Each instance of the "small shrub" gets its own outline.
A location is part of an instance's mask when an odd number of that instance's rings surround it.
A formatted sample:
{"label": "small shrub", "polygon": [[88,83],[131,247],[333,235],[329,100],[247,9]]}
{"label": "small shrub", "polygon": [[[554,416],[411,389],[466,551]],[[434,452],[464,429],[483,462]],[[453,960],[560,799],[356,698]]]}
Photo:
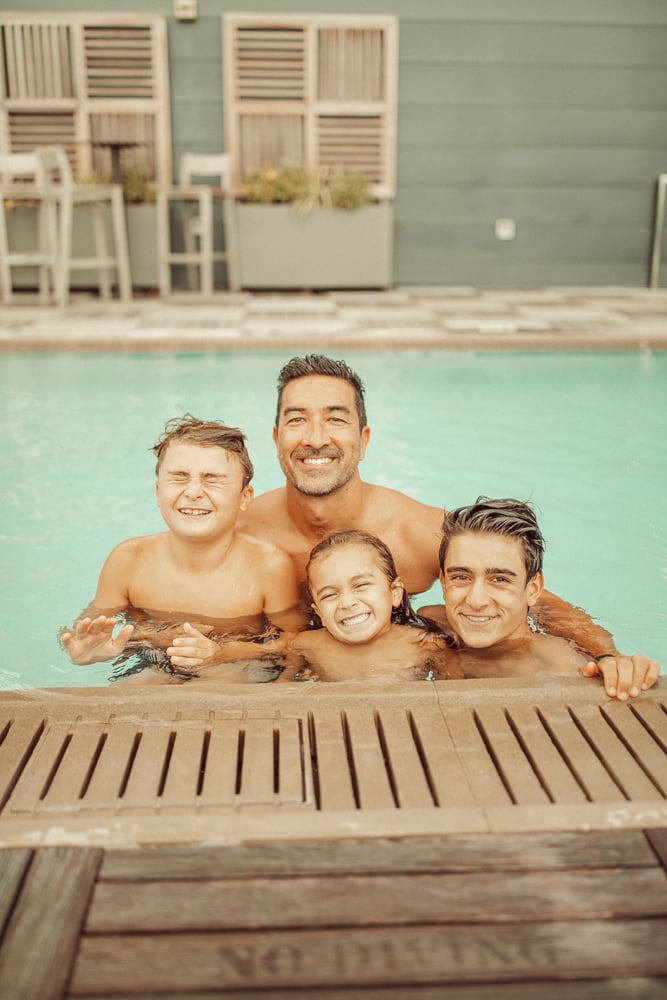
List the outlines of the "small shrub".
{"label": "small shrub", "polygon": [[285,164],[278,168],[268,168],[249,174],[244,179],[241,198],[247,202],[265,204],[292,204],[298,213],[306,215],[317,207],[333,207],[348,211],[373,201],[367,178],[363,174],[350,171],[337,171],[322,167],[310,169],[298,166]]}

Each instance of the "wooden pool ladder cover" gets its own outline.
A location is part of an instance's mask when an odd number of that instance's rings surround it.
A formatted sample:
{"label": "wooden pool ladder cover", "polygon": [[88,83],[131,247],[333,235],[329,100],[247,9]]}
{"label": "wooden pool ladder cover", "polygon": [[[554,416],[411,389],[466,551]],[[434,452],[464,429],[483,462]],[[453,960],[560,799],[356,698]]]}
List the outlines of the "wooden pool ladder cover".
{"label": "wooden pool ladder cover", "polygon": [[352,836],[667,826],[667,688],[664,680],[653,690],[626,704],[609,700],[597,682],[549,677],[528,683],[462,681],[366,688],[350,685],[180,687],[157,689],[55,689],[0,693],[0,846],[76,843],[123,844],[218,841],[272,837]]}

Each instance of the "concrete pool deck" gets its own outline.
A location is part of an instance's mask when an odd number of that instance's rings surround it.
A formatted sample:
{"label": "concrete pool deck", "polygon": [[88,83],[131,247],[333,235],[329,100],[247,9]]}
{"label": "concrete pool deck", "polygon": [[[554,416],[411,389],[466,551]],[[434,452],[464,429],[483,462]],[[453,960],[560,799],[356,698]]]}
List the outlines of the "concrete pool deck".
{"label": "concrete pool deck", "polygon": [[88,350],[179,351],[381,348],[480,350],[667,350],[667,290],[629,287],[595,287],[481,290],[468,287],[410,287],[379,291],[279,292],[221,292],[206,301],[183,294],[162,300],[153,295],[136,296],[128,305],[114,299],[108,303],[89,293],[76,293],[66,308],[40,306],[34,293],[18,294],[11,305],[0,305],[0,351]]}

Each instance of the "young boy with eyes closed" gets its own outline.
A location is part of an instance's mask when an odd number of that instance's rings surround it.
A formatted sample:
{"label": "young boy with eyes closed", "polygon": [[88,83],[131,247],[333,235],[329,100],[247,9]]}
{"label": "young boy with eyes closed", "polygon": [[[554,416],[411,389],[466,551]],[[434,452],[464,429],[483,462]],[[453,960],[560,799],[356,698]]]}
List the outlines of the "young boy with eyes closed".
{"label": "young boy with eyes closed", "polygon": [[[289,555],[272,543],[236,531],[237,515],[251,503],[253,469],[241,431],[217,421],[202,421],[188,414],[169,421],[153,450],[157,457],[156,497],[167,531],[125,540],[113,549],[102,568],[93,602],[71,629],[62,632],[60,641],[74,663],[85,665],[117,658],[128,649],[149,650],[144,660],[162,663],[168,673],[144,671],[137,680],[177,680],[215,666],[221,679],[233,679],[226,661],[251,658],[254,643],[246,641],[276,628],[293,632],[303,627],[295,572]],[[162,623],[157,630],[126,623],[114,637],[118,613],[139,610],[138,623],[146,617]],[[214,624],[222,620],[240,625],[221,635]],[[258,660],[264,651],[261,643],[256,644]]]}
{"label": "young boy with eyes closed", "polygon": [[321,620],[322,628],[300,633],[290,643],[283,657],[284,670],[278,679],[278,683],[294,680],[391,682],[463,677],[444,639],[413,611],[404,586],[397,574],[393,558],[387,547],[377,536],[359,529],[333,533],[312,549],[306,568],[307,581],[313,609]]}

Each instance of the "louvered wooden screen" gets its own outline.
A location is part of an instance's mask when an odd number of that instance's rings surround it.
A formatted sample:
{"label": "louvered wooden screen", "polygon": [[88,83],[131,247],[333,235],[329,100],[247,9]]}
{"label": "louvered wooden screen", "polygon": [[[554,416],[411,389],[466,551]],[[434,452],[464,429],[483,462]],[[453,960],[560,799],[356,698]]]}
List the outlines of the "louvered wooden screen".
{"label": "louvered wooden screen", "polygon": [[227,150],[234,158],[234,183],[239,188],[243,176],[255,170],[287,163],[360,171],[368,177],[378,198],[391,198],[395,192],[395,156],[397,76],[397,19],[392,17],[225,14],[223,20],[225,137]]}
{"label": "louvered wooden screen", "polygon": [[172,175],[166,28],[164,17],[147,15],[53,14],[0,14],[0,71],[2,82],[2,106],[0,112],[0,152],[24,152],[41,145],[59,145],[67,148],[75,174],[81,178],[94,174],[101,176],[111,176],[111,154],[108,142],[127,144],[122,151],[122,167],[144,170],[150,179],[170,184]]}

